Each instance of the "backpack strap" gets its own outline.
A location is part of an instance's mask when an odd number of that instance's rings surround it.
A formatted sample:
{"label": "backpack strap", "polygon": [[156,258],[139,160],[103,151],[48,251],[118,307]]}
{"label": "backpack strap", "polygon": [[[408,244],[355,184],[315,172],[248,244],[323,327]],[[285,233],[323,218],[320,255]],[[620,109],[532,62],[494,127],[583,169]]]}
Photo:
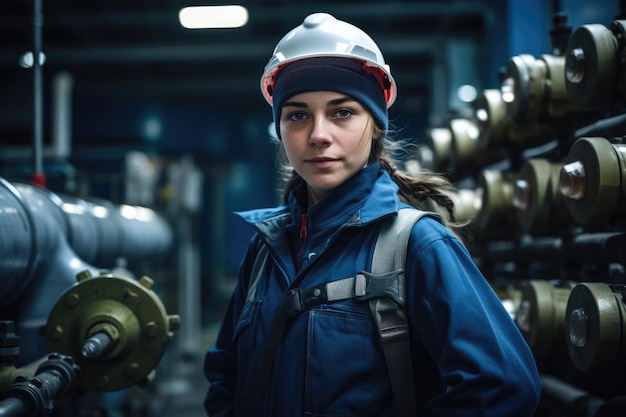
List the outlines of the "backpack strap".
{"label": "backpack strap", "polygon": [[369,300],[369,306],[379,331],[380,339],[384,353],[390,378],[397,417],[413,417],[418,415],[416,403],[411,354],[409,328],[406,313],[403,309],[405,296],[405,289],[404,270],[409,237],[415,223],[422,217],[428,213],[420,210],[412,209],[403,209],[398,212],[397,217],[390,219],[383,224],[376,244],[372,261],[372,274],[381,274],[391,271],[401,271],[398,275],[398,290],[402,303],[394,303],[389,297],[381,297]]}
{"label": "backpack strap", "polygon": [[249,285],[247,293],[247,297],[246,302],[250,303],[255,300],[256,294],[256,288],[262,272],[267,263],[269,255],[269,250],[268,246],[264,242],[261,246],[256,255],[251,271]]}

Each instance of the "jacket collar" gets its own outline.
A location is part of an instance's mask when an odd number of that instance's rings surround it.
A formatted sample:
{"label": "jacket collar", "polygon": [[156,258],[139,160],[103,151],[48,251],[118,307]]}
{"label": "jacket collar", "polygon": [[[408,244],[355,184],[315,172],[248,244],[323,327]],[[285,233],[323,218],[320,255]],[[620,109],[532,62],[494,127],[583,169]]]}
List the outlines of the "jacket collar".
{"label": "jacket collar", "polygon": [[[309,216],[313,217],[316,225],[327,225],[336,223],[359,226],[376,220],[398,211],[401,205],[398,195],[398,186],[390,177],[386,171],[380,169],[379,163],[375,163],[364,168],[312,207],[308,208]],[[233,213],[246,222],[256,227],[266,237],[276,228],[281,228],[298,220],[299,216],[306,211],[306,188],[292,191],[289,200],[289,206],[282,205],[274,208],[259,209]]]}

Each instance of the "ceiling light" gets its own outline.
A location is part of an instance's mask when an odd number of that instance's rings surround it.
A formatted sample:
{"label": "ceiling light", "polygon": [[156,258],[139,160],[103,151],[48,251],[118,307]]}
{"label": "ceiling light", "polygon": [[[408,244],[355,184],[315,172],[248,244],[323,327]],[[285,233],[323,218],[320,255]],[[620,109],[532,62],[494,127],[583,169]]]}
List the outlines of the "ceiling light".
{"label": "ceiling light", "polygon": [[243,26],[248,22],[248,12],[245,7],[237,5],[230,5],[228,6],[193,6],[182,8],[179,12],[179,20],[181,25],[188,29],[225,28],[235,28]]}

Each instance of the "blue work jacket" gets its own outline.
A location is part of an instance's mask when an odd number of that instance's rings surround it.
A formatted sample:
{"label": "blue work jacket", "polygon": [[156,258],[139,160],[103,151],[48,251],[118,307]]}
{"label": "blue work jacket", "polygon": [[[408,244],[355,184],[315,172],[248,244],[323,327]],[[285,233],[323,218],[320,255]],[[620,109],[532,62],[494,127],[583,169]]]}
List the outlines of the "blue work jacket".
{"label": "blue work jacket", "polygon": [[[539,402],[541,387],[536,365],[529,347],[492,288],[476,266],[464,245],[436,219],[424,216],[414,227],[409,240],[405,272],[407,302],[406,307],[409,322],[417,406],[422,416],[532,417]],[[362,170],[316,204],[306,210],[306,189],[293,190],[288,206],[244,212],[237,214],[256,229],[240,268],[237,284],[227,306],[216,342],[206,353],[204,372],[211,385],[204,405],[210,417],[233,416],[249,380],[254,360],[265,344],[267,334],[282,298],[294,280],[299,277],[301,289],[355,275],[360,270],[371,271],[371,260],[381,221],[405,206],[398,197],[398,185],[375,163]],[[395,415],[389,378],[377,330],[367,302],[348,299],[311,308],[290,319],[281,340],[273,365],[254,415],[261,417],[321,416],[367,416],[386,417]],[[262,244],[268,244],[270,257],[250,298],[248,285],[256,254]]]}

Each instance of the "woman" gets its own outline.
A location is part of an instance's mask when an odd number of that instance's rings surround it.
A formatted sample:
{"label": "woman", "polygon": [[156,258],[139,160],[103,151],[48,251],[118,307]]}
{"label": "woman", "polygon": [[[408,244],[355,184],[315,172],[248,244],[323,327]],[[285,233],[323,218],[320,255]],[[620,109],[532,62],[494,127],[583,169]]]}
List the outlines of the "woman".
{"label": "woman", "polygon": [[307,288],[371,270],[373,249],[383,222],[407,206],[438,210],[444,215],[422,217],[411,230],[405,263],[406,306],[412,351],[405,363],[412,364],[415,389],[411,393],[418,416],[533,416],[539,400],[540,382],[532,355],[516,326],[456,235],[452,203],[446,194],[454,187],[442,178],[429,173],[415,179],[399,172],[387,154],[388,108],[396,98],[396,85],[374,40],[358,28],[324,13],[310,15],[279,42],[260,82],[263,95],[273,108],[276,131],[291,169],[291,177],[285,188],[285,205],[237,214],[257,229],[241,265],[238,282],[227,307],[217,341],[205,356],[205,373],[211,385],[204,405],[210,416],[398,416],[377,329],[367,302],[352,298],[289,310],[294,288]]}

